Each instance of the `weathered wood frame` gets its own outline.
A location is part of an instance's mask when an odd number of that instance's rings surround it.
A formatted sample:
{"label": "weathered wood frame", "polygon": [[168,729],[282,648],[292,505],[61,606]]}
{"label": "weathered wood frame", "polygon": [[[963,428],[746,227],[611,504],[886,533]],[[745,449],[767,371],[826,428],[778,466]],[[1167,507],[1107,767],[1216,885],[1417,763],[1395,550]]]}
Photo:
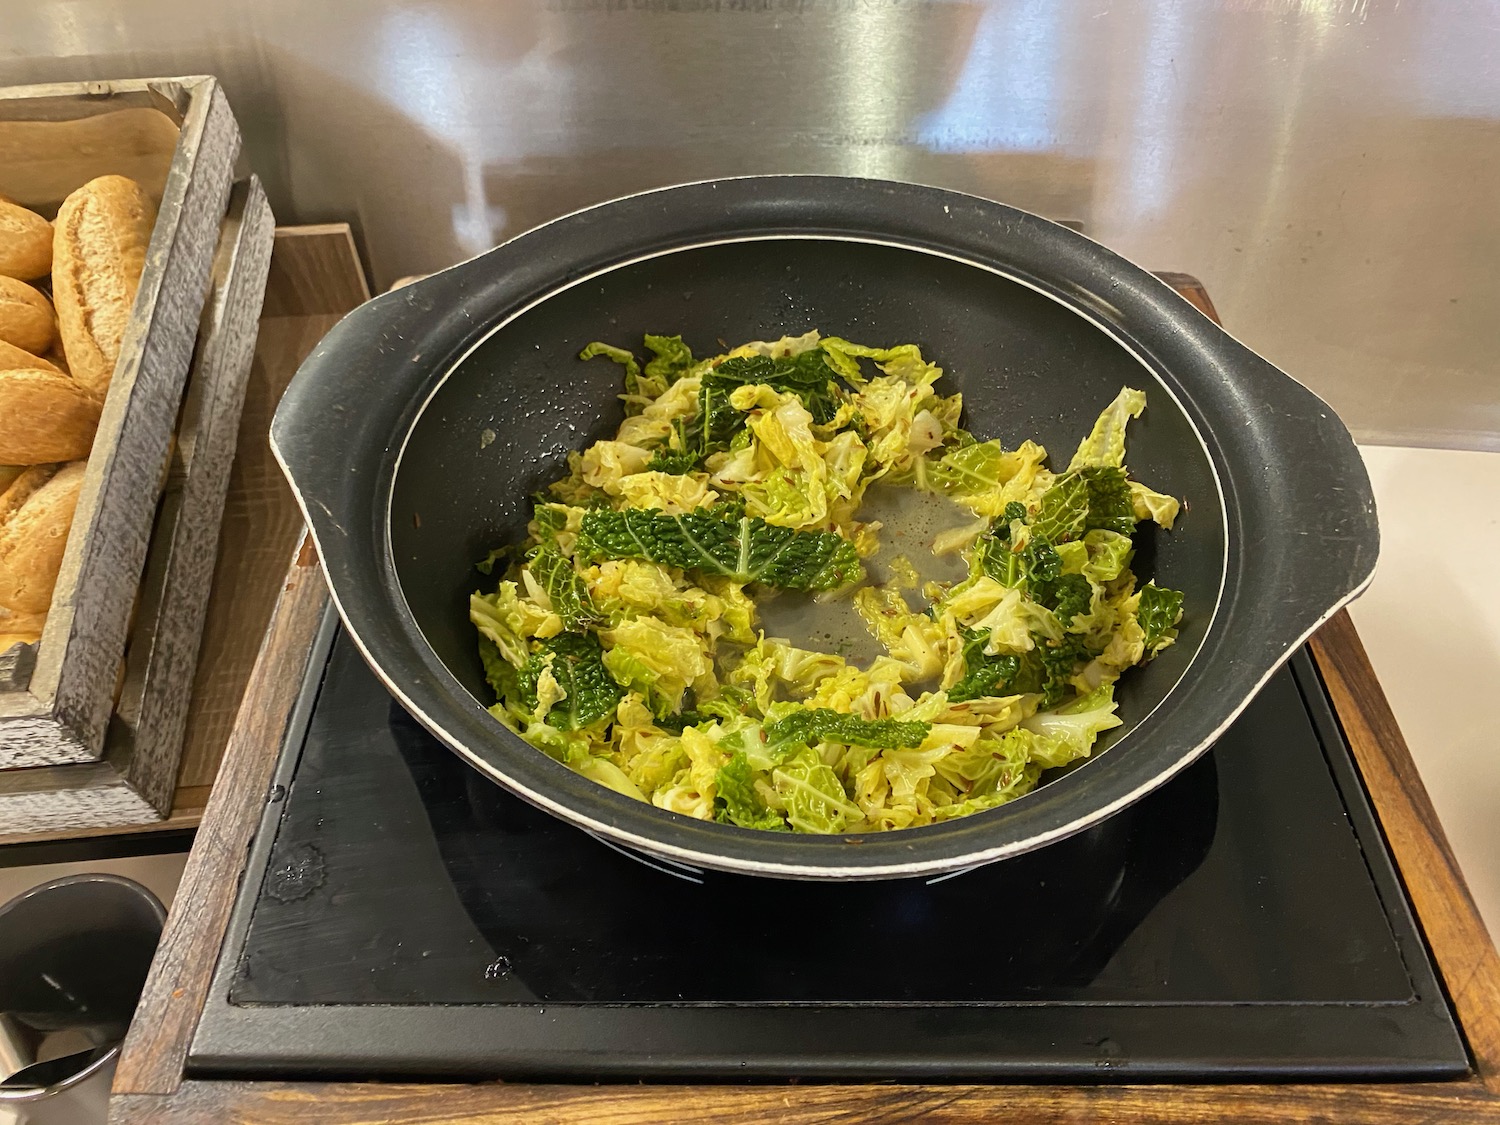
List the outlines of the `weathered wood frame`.
{"label": "weathered wood frame", "polygon": [[[106,804],[123,800],[118,788],[131,782],[123,760],[107,751],[104,763],[115,770],[106,774],[98,764],[0,772],[0,795],[24,793],[33,804],[12,804],[3,811],[13,821],[18,810],[46,810],[71,791],[74,815],[90,820],[22,831],[0,819],[0,846],[66,841],[88,848],[88,840],[111,836],[122,849],[134,846],[118,837],[181,831],[199,823],[285,576],[285,560],[302,536],[302,517],[268,445],[267,432],[276,403],[295,369],[323,335],[346,313],[370,296],[348,224],[331,224],[277,229],[237,436],[218,455],[234,454],[215,557],[202,589],[211,591],[201,633],[192,635],[199,655],[190,684],[178,684],[168,693],[178,708],[186,707],[186,728],[166,816],[102,825],[99,810],[78,799],[97,797]],[[44,797],[25,785],[29,777],[49,778]],[[122,713],[131,713],[127,695],[122,694]],[[190,452],[203,442],[201,438],[185,445]],[[159,572],[148,562],[147,575]]]}
{"label": "weathered wood frame", "polygon": [[[61,144],[71,125],[123,108],[154,108],[181,122],[131,320],[100,422],[47,624],[34,656],[23,649],[11,652],[0,689],[0,769],[96,762],[103,758],[119,675],[172,442],[240,155],[241,134],[218,82],[210,76],[16,87],[0,90],[0,119],[47,122]],[[269,245],[270,226],[262,221],[263,195],[242,231]],[[217,521],[211,504],[202,504],[195,518]],[[224,313],[220,321],[237,322],[241,308]],[[244,290],[240,299],[259,305],[259,295]],[[0,827],[17,828],[0,813]]]}

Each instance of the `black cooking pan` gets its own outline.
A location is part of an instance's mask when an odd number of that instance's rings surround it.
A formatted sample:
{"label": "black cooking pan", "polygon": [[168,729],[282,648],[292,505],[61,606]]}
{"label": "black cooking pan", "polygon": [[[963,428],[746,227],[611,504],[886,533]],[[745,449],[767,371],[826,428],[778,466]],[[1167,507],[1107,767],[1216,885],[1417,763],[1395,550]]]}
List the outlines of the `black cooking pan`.
{"label": "black cooking pan", "polygon": [[[1095,824],[1160,785],[1207,749],[1290,652],[1370,580],[1379,543],[1373,502],[1364,466],[1347,432],[1323,401],[1220,330],[1153,276],[1073,231],[1000,204],[933,188],[858,179],[791,176],[720,180],[641,194],[572,214],[354,311],[315,350],[294,379],[273,421],[272,442],[315,536],[337,605],[351,634],[387,687],[413,715],[481,772],[556,815],[631,848],[705,867],[785,877],[882,878],[951,871],[1021,853]],[[482,583],[472,564],[494,546],[523,538],[531,493],[562,474],[566,453],[612,433],[620,420],[618,367],[574,358],[594,338],[632,345],[646,332],[682,335],[699,355],[731,343],[816,329],[866,343],[916,342],[947,370],[946,388],[964,392],[965,424],[982,439],[1041,440],[1061,463],[1123,384],[1146,389],[1149,409],[1130,429],[1128,463],[1136,476],[1188,503],[1173,532],[1142,532],[1136,571],[1187,594],[1179,643],[1119,683],[1121,726],[1103,753],[1010,805],[936,827],[824,838],[746,830],[659,811],[578,776],[527,745],[492,717],[465,597]]]}

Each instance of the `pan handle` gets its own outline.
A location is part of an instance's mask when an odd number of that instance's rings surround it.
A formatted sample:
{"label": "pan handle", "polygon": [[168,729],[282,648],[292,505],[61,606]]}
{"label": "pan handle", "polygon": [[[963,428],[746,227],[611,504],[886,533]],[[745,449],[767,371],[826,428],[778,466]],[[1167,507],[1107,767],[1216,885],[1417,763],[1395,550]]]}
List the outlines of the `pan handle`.
{"label": "pan handle", "polygon": [[[1183,342],[1197,351],[1189,360],[1217,366],[1221,390],[1227,390],[1246,425],[1237,432],[1216,434],[1226,448],[1218,466],[1225,488],[1228,523],[1240,533],[1230,535],[1230,569],[1238,568],[1238,581],[1228,583],[1225,591],[1250,612],[1249,621],[1263,621],[1269,667],[1274,667],[1324,621],[1363,591],[1373,576],[1379,552],[1379,531],[1373,491],[1363,459],[1349,432],[1332,408],[1311,390],[1227,333],[1202,281],[1185,273],[1158,273],[1154,275],[1176,298],[1174,309],[1159,308],[1160,316],[1189,323]],[[1180,309],[1183,301],[1201,316]]]}
{"label": "pan handle", "polygon": [[[376,516],[368,502],[377,476],[390,470],[395,450],[390,447],[404,420],[424,399],[409,374],[416,365],[432,380],[448,367],[441,352],[461,355],[479,330],[465,310],[485,284],[486,269],[476,258],[389,291],[359,306],[342,318],[310,353],[291,380],[273,417],[269,440],[308,522],[335,594],[343,588],[340,582],[373,578],[367,545],[384,541],[384,526],[368,526]],[[386,458],[353,457],[352,450],[387,449]]]}
{"label": "pan handle", "polygon": [[1373,577],[1380,541],[1375,501],[1367,469],[1349,431],[1327,403],[1277,367],[1226,335],[1231,344],[1232,392],[1239,396],[1247,423],[1241,432],[1225,435],[1225,462],[1236,467],[1231,490],[1226,487],[1226,501],[1239,515],[1230,522],[1242,532],[1231,540],[1232,565],[1239,565],[1240,581],[1228,584],[1248,620],[1264,620],[1276,665],[1340,608],[1361,593]]}

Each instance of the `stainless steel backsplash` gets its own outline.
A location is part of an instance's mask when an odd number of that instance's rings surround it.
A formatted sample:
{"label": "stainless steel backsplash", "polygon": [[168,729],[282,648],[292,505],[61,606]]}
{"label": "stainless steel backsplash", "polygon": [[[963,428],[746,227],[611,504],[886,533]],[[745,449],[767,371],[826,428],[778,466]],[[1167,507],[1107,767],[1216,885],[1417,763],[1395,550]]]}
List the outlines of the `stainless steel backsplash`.
{"label": "stainless steel backsplash", "polygon": [[59,0],[0,0],[0,84],[206,72],[222,77],[281,221],[355,221],[377,284],[441,267],[555,215],[608,197],[678,181],[755,172],[828,172],[912,179],[968,191],[1083,224],[1090,234],[1151,268],[1192,271],[1206,281],[1231,331],[1328,398],[1363,440],[1500,448],[1500,5],[1431,0],[1030,0],[984,3],[895,0]]}

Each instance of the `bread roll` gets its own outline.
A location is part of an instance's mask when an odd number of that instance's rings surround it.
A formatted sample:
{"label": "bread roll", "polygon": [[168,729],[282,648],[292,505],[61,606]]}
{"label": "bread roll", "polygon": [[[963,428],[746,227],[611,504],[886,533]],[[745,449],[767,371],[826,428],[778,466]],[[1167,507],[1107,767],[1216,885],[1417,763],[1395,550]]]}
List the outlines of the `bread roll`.
{"label": "bread roll", "polygon": [[[8,521],[22,509],[28,500],[57,474],[61,466],[52,464],[26,467],[0,494],[0,532],[2,532]],[[0,602],[0,612],[9,612],[4,604]]]}
{"label": "bread roll", "polygon": [[55,320],[52,306],[44,295],[27,283],[0,274],[0,339],[36,356],[47,350],[55,335]]}
{"label": "bread roll", "polygon": [[29,368],[62,371],[60,367],[46,358],[31,353],[0,339],[0,370],[16,368]]}
{"label": "bread roll", "polygon": [[55,475],[61,466],[55,465],[38,465],[23,468],[4,488],[0,488],[0,528],[3,528],[8,519],[17,512],[32,495]]}
{"label": "bread roll", "polygon": [[0,606],[0,656],[15,645],[35,643],[39,640],[46,621],[46,614],[34,614],[18,613]]}
{"label": "bread roll", "polygon": [[[86,468],[81,462],[62,467],[43,484],[29,493],[8,515],[0,513],[0,586],[0,604],[15,612],[35,614],[47,613],[61,565]],[[23,481],[18,480],[1,500],[6,499]]]}
{"label": "bread roll", "polygon": [[0,370],[0,464],[31,465],[80,460],[88,456],[100,416],[101,404],[73,379],[56,371],[33,368]]}
{"label": "bread roll", "polygon": [[0,196],[0,274],[27,281],[46,276],[51,270],[53,251],[53,226],[43,217]]}
{"label": "bread roll", "polygon": [[59,330],[72,377],[101,399],[113,375],[139,283],[155,218],[155,208],[142,188],[133,181],[120,176],[106,176],[93,180],[66,198],[55,221],[52,287],[58,312]]}
{"label": "bread roll", "polygon": [[6,465],[0,465],[0,496],[3,496],[10,486],[27,468],[26,466]]}

